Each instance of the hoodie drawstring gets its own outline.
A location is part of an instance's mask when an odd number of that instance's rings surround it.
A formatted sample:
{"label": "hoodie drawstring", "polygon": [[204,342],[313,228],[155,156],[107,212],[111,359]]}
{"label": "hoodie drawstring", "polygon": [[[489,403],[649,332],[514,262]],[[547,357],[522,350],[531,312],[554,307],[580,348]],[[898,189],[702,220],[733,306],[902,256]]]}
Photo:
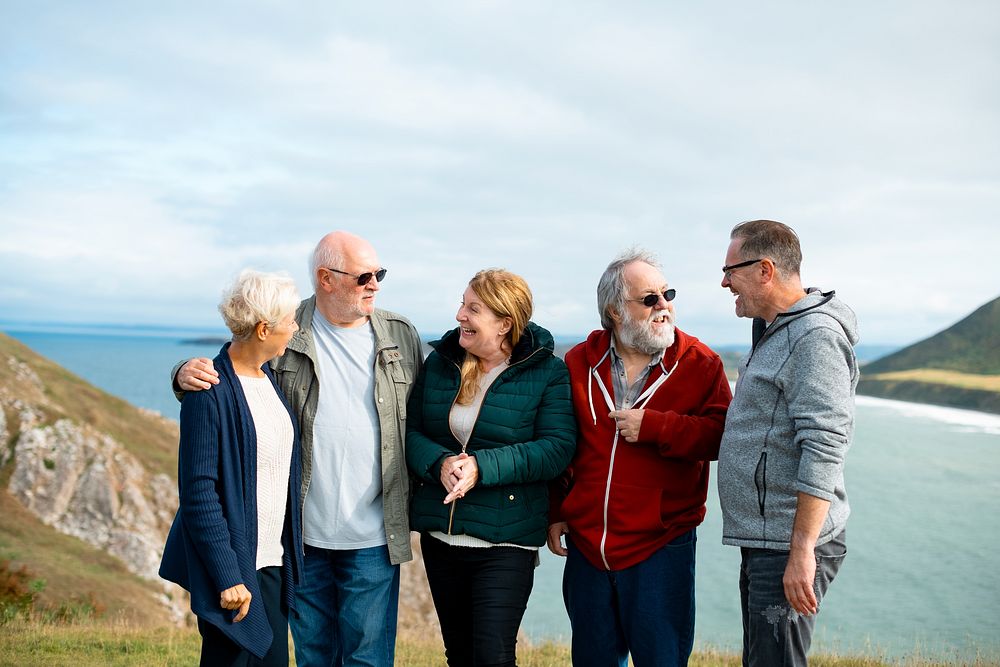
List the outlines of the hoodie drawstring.
{"label": "hoodie drawstring", "polygon": [[[612,444],[605,492],[603,512],[603,531],[600,546],[600,554],[606,568],[610,571],[611,567],[606,557],[605,547],[608,535],[608,512],[614,464],[620,432],[615,428]],[[616,408],[609,392],[598,374],[597,369],[609,355],[611,351],[611,347],[594,367],[590,368],[590,379],[588,383],[588,398],[593,419],[596,427],[596,412],[593,404],[591,384],[595,378],[610,412]],[[676,368],[679,362],[679,357],[669,372],[666,370],[661,359],[659,364],[662,374],[635,400],[634,409],[642,409],[647,404],[659,387],[663,384]]]}

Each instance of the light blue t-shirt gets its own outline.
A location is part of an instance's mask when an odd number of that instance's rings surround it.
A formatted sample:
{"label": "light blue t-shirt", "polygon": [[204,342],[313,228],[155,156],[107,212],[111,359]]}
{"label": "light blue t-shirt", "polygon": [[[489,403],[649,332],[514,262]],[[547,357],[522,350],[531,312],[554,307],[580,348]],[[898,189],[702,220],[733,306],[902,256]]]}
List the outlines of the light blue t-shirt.
{"label": "light blue t-shirt", "polygon": [[326,549],[357,549],[385,545],[380,452],[380,425],[374,401],[375,381],[375,338],[370,322],[360,327],[344,328],[333,326],[316,310],[312,325],[318,364],[319,396],[313,431],[312,477],[303,508],[303,536],[305,544]]}

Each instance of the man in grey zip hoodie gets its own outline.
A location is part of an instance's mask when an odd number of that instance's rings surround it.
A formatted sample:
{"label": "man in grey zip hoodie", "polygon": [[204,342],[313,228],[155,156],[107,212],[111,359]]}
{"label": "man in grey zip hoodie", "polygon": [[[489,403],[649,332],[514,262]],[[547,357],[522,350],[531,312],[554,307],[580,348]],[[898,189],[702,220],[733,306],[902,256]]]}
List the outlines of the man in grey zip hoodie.
{"label": "man in grey zip hoodie", "polygon": [[732,231],[721,284],[736,296],[736,316],[754,318],[753,348],[740,367],[733,401],[729,408],[719,456],[718,486],[723,516],[723,543],[741,547],[740,589],[744,632],[743,665],[804,665],[821,600],[846,555],[845,528],[849,513],[844,477],[844,460],[853,436],[855,391],[859,375],[853,347],[858,339],[855,314],[830,291],[804,290],[800,278],[801,252],[798,237],[790,227],[774,221],[758,220],[738,224]]}

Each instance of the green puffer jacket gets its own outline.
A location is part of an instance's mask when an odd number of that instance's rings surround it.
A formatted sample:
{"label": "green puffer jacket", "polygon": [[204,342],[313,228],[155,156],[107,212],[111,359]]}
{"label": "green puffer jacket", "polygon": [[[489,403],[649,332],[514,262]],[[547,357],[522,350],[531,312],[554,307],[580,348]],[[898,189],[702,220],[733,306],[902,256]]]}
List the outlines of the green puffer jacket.
{"label": "green puffer jacket", "polygon": [[[553,355],[553,338],[548,331],[530,322],[511,356],[510,367],[501,373],[487,391],[466,450],[477,459],[480,477],[475,487],[456,503],[451,530],[452,534],[465,534],[495,543],[505,542],[526,546],[541,546],[546,542],[548,502],[547,481],[561,474],[575,453],[576,427],[570,396],[569,377],[564,362]],[[459,390],[461,361],[466,353],[459,345],[457,328],[430,345],[434,348],[418,377],[409,400],[406,445],[407,465],[418,480],[411,506],[411,526],[414,530],[448,532],[451,505],[444,505],[445,490],[439,479],[443,458],[461,453],[461,446],[449,427],[449,412]]]}

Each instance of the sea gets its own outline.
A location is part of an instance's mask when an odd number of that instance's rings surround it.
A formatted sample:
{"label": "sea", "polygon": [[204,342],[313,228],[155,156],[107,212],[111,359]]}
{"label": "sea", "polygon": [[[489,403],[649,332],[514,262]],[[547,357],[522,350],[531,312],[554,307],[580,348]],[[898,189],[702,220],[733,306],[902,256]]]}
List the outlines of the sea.
{"label": "sea", "polygon": [[[963,664],[979,659],[1000,665],[1000,415],[858,396],[855,439],[846,461],[846,480],[852,511],[847,531],[848,557],[822,604],[814,641],[814,651],[869,654],[897,661],[914,656]],[[219,332],[159,328],[61,327],[0,324],[0,329],[95,385],[134,404],[176,419],[180,409],[169,388],[169,373],[176,361],[197,356],[216,356]],[[713,476],[706,520],[698,530],[696,577],[696,647],[738,651],[741,644],[738,581],[739,549],[721,545],[721,519]],[[570,630],[561,595],[562,560],[543,549],[522,628],[532,642],[568,641]]]}

